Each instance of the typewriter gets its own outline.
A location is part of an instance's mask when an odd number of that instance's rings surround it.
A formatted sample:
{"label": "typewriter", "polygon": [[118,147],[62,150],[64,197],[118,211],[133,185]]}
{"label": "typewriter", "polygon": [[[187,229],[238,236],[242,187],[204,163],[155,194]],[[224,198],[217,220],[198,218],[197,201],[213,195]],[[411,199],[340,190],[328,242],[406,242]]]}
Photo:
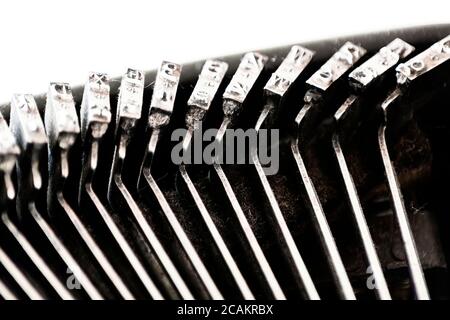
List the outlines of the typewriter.
{"label": "typewriter", "polygon": [[0,298],[5,299],[127,299],[207,299],[408,300],[449,299],[447,262],[450,242],[449,188],[450,169],[450,25],[439,25],[319,41],[208,59],[184,65],[164,60],[157,71],[127,70],[117,78],[98,72],[87,74],[84,86],[50,82],[47,92],[40,95],[16,94],[0,107],[0,200]]}

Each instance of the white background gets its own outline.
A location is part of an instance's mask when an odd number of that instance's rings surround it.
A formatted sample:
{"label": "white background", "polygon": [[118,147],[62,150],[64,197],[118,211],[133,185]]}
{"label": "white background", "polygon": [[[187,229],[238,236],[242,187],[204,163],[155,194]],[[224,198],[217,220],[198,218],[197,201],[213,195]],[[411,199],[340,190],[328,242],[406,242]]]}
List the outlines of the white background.
{"label": "white background", "polygon": [[14,1],[0,0],[0,102],[8,101],[13,93],[38,93],[45,92],[50,81],[65,81],[74,85],[84,83],[89,71],[107,72],[113,76],[121,75],[128,66],[147,70],[155,68],[163,58],[182,63],[197,59],[321,38],[401,27],[425,24],[450,22],[450,1],[347,0],[333,1],[311,0],[306,1],[264,0],[181,1],[167,0],[139,1],[135,0],[117,1],[110,0],[74,1]]}

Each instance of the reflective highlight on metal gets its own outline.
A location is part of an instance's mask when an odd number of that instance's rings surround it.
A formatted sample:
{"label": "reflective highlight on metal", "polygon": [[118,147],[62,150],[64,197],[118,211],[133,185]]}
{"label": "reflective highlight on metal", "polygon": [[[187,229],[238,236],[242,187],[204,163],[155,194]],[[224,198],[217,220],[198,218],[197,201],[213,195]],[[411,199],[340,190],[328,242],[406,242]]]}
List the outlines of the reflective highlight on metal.
{"label": "reflective highlight on metal", "polygon": [[353,66],[361,57],[365,55],[366,51],[363,47],[357,45],[350,42],[346,42],[323,66],[306,81],[306,83],[319,89],[324,90],[328,89],[331,85]]}
{"label": "reflective highlight on metal", "polygon": [[350,73],[349,77],[359,84],[359,85],[366,86],[376,78],[380,76],[392,67],[396,65],[400,60],[408,56],[414,51],[414,47],[399,38],[397,38],[381,49],[380,49],[378,53],[373,56],[356,69]]}
{"label": "reflective highlight on metal", "polygon": [[217,60],[207,60],[203,66],[197,82],[187,103],[189,107],[185,119],[187,127],[195,127],[195,123],[203,120],[203,118],[209,108],[216,93],[228,69],[228,64]]}
{"label": "reflective highlight on metal", "polygon": [[311,60],[313,58],[314,52],[306,48],[299,46],[293,46],[285,58],[277,69],[266,84],[264,88],[269,95],[272,94],[283,96],[289,88],[291,84],[295,81],[302,71],[304,70]]}
{"label": "reflective highlight on metal", "polygon": [[426,50],[412,58],[408,61],[399,65],[396,69],[397,73],[397,80],[399,84],[403,84],[413,80],[426,73],[432,70],[446,61],[450,59],[450,35],[443,39],[433,45]]}

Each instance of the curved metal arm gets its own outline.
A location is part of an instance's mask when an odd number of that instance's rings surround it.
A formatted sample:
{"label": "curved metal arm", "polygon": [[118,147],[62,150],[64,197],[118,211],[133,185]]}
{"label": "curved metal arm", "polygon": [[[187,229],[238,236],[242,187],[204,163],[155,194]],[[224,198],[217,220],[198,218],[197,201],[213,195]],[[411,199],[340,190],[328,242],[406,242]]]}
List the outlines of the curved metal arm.
{"label": "curved metal arm", "polygon": [[[283,240],[286,244],[290,255],[294,263],[295,267],[302,282],[307,295],[311,299],[316,300],[320,299],[319,295],[317,291],[307,268],[301,256],[294,239],[288,227],[275,195],[265,174],[259,159],[257,146],[253,146],[251,150],[251,158],[257,172],[261,185],[262,185],[268,200],[278,228],[280,229]],[[270,114],[274,107],[275,106],[267,105],[262,112],[255,127],[256,132],[259,132],[264,122]],[[349,291],[344,290],[346,287],[342,284],[342,291],[346,293],[346,297],[351,296],[352,291],[351,286]],[[340,270],[339,265],[333,259],[333,264],[337,273]],[[337,254],[337,261],[341,263],[339,254]],[[343,284],[350,284],[347,277],[348,282]],[[344,273],[346,276],[345,267],[344,269]],[[336,254],[332,256],[335,258]]]}
{"label": "curved metal arm", "polygon": [[[394,209],[395,216],[396,216],[406,254],[409,269],[413,284],[414,289],[417,299],[422,300],[429,300],[430,298],[426,282],[412,232],[399,184],[396,172],[390,157],[385,134],[388,125],[386,121],[383,121],[380,125],[378,131],[378,145],[384,168]],[[396,100],[401,94],[399,90],[395,90],[386,100],[382,108],[385,113],[388,106]]]}

